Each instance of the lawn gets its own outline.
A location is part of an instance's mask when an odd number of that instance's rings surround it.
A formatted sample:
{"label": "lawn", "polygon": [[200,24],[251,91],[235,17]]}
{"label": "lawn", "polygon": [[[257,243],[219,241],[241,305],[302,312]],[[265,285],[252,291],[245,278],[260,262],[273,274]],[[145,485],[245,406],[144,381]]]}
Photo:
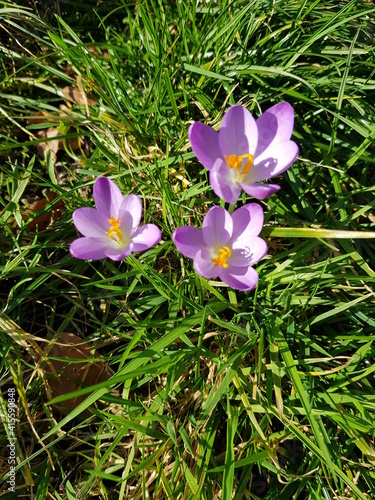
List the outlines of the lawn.
{"label": "lawn", "polygon": [[[0,257],[1,489],[3,499],[187,499],[372,500],[375,496],[375,246],[375,54],[375,5],[367,0],[233,0],[189,1],[127,0],[48,1],[0,2]],[[200,162],[188,129],[198,121],[219,131],[228,110],[239,104],[256,119],[283,101],[294,109],[293,141],[300,149],[292,166],[269,181],[282,189],[259,201],[242,190],[236,202],[221,200],[211,185],[213,174]],[[231,214],[250,203],[265,216],[259,237],[266,241],[269,250],[252,264],[260,279],[251,290],[230,287],[225,274],[233,250],[224,239],[213,268],[222,270],[219,277],[198,274],[197,259],[182,254],[174,243],[177,229],[184,226],[201,229],[212,213]],[[120,258],[75,258],[69,248],[79,236],[76,213],[91,213],[106,201],[96,195],[103,180],[143,208],[140,223],[162,234],[146,247]],[[125,231],[118,213],[111,222],[108,241],[121,240]],[[253,157],[244,159],[251,173]]]}

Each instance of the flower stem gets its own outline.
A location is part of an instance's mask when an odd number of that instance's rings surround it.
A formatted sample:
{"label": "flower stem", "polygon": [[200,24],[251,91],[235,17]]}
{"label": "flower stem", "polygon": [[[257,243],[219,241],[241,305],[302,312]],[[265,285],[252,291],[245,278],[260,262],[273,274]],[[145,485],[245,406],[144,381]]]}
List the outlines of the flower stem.
{"label": "flower stem", "polygon": [[228,210],[229,214],[232,214],[235,208],[236,203],[231,203],[229,206]]}

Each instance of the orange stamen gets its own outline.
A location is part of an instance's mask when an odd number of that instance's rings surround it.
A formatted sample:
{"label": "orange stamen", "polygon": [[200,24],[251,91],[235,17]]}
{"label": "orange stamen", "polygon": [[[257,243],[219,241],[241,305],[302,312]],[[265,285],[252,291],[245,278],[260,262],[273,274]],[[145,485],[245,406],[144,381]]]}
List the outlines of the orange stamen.
{"label": "orange stamen", "polygon": [[123,218],[118,218],[117,220],[112,216],[108,221],[111,225],[110,229],[105,233],[108,234],[110,239],[114,241],[119,242],[122,240],[122,232],[119,227],[120,222]]}
{"label": "orange stamen", "polygon": [[[236,168],[240,173],[245,174],[247,174],[250,170],[252,166],[253,162],[253,155],[249,154],[246,154],[238,156],[236,155],[225,156],[226,161],[229,168]],[[242,171],[243,172],[240,172],[240,171],[242,164],[242,160],[244,159],[247,158],[247,161]]]}
{"label": "orange stamen", "polygon": [[227,260],[231,256],[231,252],[232,253],[230,248],[226,246],[223,246],[223,247],[219,249],[217,257],[211,259],[214,264],[215,268],[219,266],[224,268],[225,270],[228,266]]}

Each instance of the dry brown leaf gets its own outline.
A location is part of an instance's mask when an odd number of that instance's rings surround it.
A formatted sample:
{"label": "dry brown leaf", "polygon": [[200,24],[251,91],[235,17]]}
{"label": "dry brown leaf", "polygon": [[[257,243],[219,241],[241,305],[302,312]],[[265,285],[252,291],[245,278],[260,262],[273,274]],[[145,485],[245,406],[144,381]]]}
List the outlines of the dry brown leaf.
{"label": "dry brown leaf", "polygon": [[50,122],[54,122],[58,123],[59,121],[57,118],[44,111],[38,111],[34,116],[27,119],[27,124],[36,124]]}
{"label": "dry brown leaf", "polygon": [[78,104],[91,106],[96,104],[99,102],[98,101],[94,99],[89,97],[82,91],[77,87],[69,86],[67,86],[62,89],[62,93],[64,96],[66,100],[77,103]]}
{"label": "dry brown leaf", "polygon": [[[65,140],[63,139],[59,140],[58,150],[64,150],[65,148],[65,141],[68,141],[70,147],[72,151],[74,151],[80,148],[80,144],[81,138],[79,137],[73,137]],[[76,132],[76,130],[72,126],[67,133],[72,134]]]}
{"label": "dry brown leaf", "polygon": [[[52,140],[36,144],[37,152],[45,159],[45,153],[47,149],[50,149],[53,163],[54,164],[56,160],[56,155],[59,150],[64,150],[64,140],[60,139]],[[50,128],[40,130],[35,134],[39,139],[46,138],[51,138],[55,137],[59,135],[59,131],[57,127],[48,127]],[[80,137],[74,137],[69,139],[68,138],[70,148],[74,151],[80,147]],[[70,128],[69,133],[75,133],[75,128]]]}
{"label": "dry brown leaf", "polygon": [[65,104],[60,104],[59,107],[59,109],[63,112],[58,115],[62,117],[67,117],[70,111],[70,108]]}
{"label": "dry brown leaf", "polygon": [[[64,140],[58,139],[53,139],[59,135],[59,128],[53,126],[36,131],[35,136],[39,139],[52,139],[40,143],[36,144],[37,151],[42,158],[45,158],[47,149],[49,149],[51,154],[52,164],[54,165],[56,161],[57,152],[65,148]],[[64,104],[60,104],[60,112],[58,116],[53,116],[44,111],[39,111],[32,117],[27,120],[27,124],[59,123],[61,118],[65,120],[67,127],[70,123],[73,125],[75,121],[69,119],[69,108]],[[88,97],[77,87],[68,86],[61,90],[66,100],[75,102],[79,104],[89,105],[97,104],[97,101]],[[74,137],[67,140],[70,148],[74,151],[80,148],[80,137]],[[73,133],[77,130],[73,127],[69,127],[68,134]]]}
{"label": "dry brown leaf", "polygon": [[[49,359],[45,367],[45,371],[49,380],[49,386],[53,398],[75,391],[81,388],[109,380],[112,374],[108,366],[102,361],[97,361],[95,355],[90,357],[91,344],[82,341],[82,339],[76,335],[71,333],[63,332],[57,341],[49,352],[48,357],[57,357],[66,359],[66,361],[61,361]],[[86,395],[62,402],[58,405],[58,409],[71,411],[79,405],[87,397]],[[87,360],[87,361],[76,363],[71,363],[70,360]]]}
{"label": "dry brown leaf", "polygon": [[110,56],[109,55],[107,50],[105,49],[101,49],[101,55],[98,51],[94,46],[87,46],[87,50],[96,57],[102,57],[105,59],[109,59]]}
{"label": "dry brown leaf", "polygon": [[[59,140],[51,140],[49,141],[43,142],[36,145],[37,150],[40,155],[45,159],[45,153],[47,149],[50,149],[53,161],[53,165],[55,163],[57,151],[59,150]],[[50,128],[40,130],[36,132],[36,136],[40,139],[48,138],[52,138],[58,136],[59,132],[57,127],[48,127]]]}
{"label": "dry brown leaf", "polygon": [[[50,210],[45,212],[40,216],[36,218],[31,222],[27,226],[30,231],[35,232],[38,226],[38,231],[42,231],[46,229],[51,223],[59,218],[63,215],[63,211],[65,210],[65,206],[62,200],[58,200],[53,206]],[[55,193],[49,193],[46,198],[41,199],[36,201],[29,206],[26,212],[23,216],[23,220],[28,220],[30,213],[35,213],[45,208],[47,204],[47,202],[51,202],[56,199],[58,195]]]}

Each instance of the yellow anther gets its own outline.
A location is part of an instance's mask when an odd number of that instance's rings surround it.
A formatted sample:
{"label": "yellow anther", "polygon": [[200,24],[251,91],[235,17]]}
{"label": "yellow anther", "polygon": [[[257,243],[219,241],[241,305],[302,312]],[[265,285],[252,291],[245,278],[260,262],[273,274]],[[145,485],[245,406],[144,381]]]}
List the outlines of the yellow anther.
{"label": "yellow anther", "polygon": [[224,268],[225,270],[228,266],[227,260],[231,256],[231,252],[232,253],[230,248],[226,246],[224,246],[218,250],[218,256],[215,258],[211,259],[214,264],[215,268],[219,266]]}
{"label": "yellow anther", "polygon": [[[236,155],[225,156],[226,161],[229,168],[234,168],[238,169],[240,173],[245,174],[249,172],[252,166],[253,162],[253,155],[249,154],[246,154],[238,156]],[[242,160],[244,159],[247,158],[247,161],[242,171],[241,173],[240,171],[242,164]]]}
{"label": "yellow anther", "polygon": [[239,156],[233,155],[227,156],[226,154],[225,158],[227,162],[228,167],[230,168],[234,168],[239,169],[237,168],[241,167],[242,161],[243,158]]}
{"label": "yellow anther", "polygon": [[117,220],[112,216],[108,221],[111,225],[110,229],[105,233],[109,235],[109,238],[119,243],[122,239],[122,232],[119,227],[120,222],[123,218],[118,218]]}

